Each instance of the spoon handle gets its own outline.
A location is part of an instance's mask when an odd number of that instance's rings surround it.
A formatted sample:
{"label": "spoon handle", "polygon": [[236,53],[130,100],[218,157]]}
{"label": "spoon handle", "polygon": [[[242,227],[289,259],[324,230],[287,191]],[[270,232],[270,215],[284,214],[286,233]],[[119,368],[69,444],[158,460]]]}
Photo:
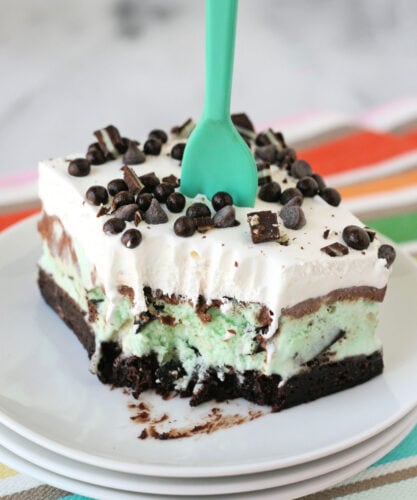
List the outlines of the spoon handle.
{"label": "spoon handle", "polygon": [[230,119],[230,106],[233,66],[236,25],[237,11],[238,0],[206,0],[206,82],[203,118],[214,120],[221,120]]}

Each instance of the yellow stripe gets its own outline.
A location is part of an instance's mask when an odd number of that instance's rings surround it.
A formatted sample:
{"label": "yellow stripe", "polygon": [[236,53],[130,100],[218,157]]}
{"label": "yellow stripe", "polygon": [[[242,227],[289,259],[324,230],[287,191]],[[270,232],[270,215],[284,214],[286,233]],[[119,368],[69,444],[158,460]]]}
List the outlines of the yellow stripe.
{"label": "yellow stripe", "polygon": [[0,479],[4,479],[18,474],[17,472],[2,464],[0,464]]}

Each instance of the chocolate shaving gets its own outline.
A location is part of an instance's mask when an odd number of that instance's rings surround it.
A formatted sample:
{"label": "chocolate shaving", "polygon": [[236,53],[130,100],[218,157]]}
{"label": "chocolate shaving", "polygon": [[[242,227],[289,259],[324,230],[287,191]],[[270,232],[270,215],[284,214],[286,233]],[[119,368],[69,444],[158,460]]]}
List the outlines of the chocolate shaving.
{"label": "chocolate shaving", "polygon": [[124,180],[128,187],[130,193],[134,195],[143,191],[145,187],[137,175],[131,167],[127,166],[123,166],[121,169],[124,175]]}
{"label": "chocolate shaving", "polygon": [[99,217],[103,216],[108,214],[110,210],[110,207],[102,205],[101,205],[98,211],[96,216]]}
{"label": "chocolate shaving", "polygon": [[349,251],[348,247],[338,242],[336,242],[320,249],[321,251],[325,253],[331,257],[338,257],[343,256],[349,253]]}
{"label": "chocolate shaving", "polygon": [[171,129],[171,133],[179,139],[185,139],[189,137],[195,126],[195,123],[192,118],[187,119],[182,125],[176,126],[175,126]]}

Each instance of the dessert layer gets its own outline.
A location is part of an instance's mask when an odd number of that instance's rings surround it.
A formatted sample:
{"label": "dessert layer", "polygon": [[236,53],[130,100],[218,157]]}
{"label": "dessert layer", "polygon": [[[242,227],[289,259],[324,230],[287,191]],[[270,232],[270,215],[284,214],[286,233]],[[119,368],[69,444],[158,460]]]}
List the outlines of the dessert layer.
{"label": "dessert layer", "polygon": [[[326,395],[360,384],[381,373],[383,368],[381,353],[377,351],[368,355],[351,356],[339,361],[326,361],[322,355],[307,363],[304,371],[290,378],[285,384],[281,384],[282,378],[278,375],[265,375],[254,370],[248,370],[242,373],[232,370],[220,379],[215,371],[208,371],[204,380],[198,381],[194,376],[180,394],[191,397],[190,404],[197,405],[212,398],[219,400],[242,397],[259,404],[270,405],[276,411],[319,398]],[[175,384],[183,369],[180,363],[169,362],[164,364],[159,363],[156,355],[152,354],[140,358],[135,356],[126,357],[121,354],[119,344],[112,342],[102,344],[102,356],[100,361],[98,375],[103,382],[131,388],[134,395],[138,396],[142,391],[153,388],[163,395],[169,395],[175,388]],[[78,337],[91,356],[94,351],[94,334],[88,322],[86,314],[68,294],[58,287],[51,276],[41,270],[39,274],[39,285],[43,296],[49,305],[59,314]]]}
{"label": "dessert layer", "polygon": [[[246,215],[257,210],[279,211],[278,204],[257,200],[255,208],[236,207],[236,216],[239,226],[211,230],[203,234],[197,232],[189,238],[177,237],[172,228],[177,215],[165,210],[168,220],[166,224],[148,224],[142,221],[138,226],[143,236],[139,246],[133,249],[122,246],[119,236],[109,236],[103,232],[103,224],[112,216],[108,215],[97,217],[99,207],[86,203],[85,194],[91,185],[107,186],[110,180],[122,177],[122,159],[110,161],[104,165],[91,166],[91,173],[85,177],[73,177],[67,173],[70,156],[41,163],[39,184],[41,196],[46,214],[59,216],[69,236],[82,243],[86,260],[95,264],[95,272],[109,303],[108,318],[118,306],[122,290],[130,289],[135,315],[144,312],[147,307],[144,291],[146,285],[153,290],[161,289],[164,294],[188,297],[195,306],[202,295],[209,302],[219,297],[232,297],[241,302],[254,302],[265,305],[270,311],[282,311],[311,298],[322,297],[339,288],[368,287],[383,289],[386,285],[389,272],[384,258],[378,258],[379,241],[376,237],[365,251],[352,250],[342,257],[332,257],[320,250],[325,246],[342,242],[342,230],[351,225],[361,225],[359,220],[341,206],[335,207],[329,205],[319,196],[305,197],[302,207],[306,220],[305,226],[298,230],[288,229],[279,218],[280,243],[276,241],[255,245],[252,241]],[[159,157],[148,155],[145,162],[132,168],[139,175],[153,172],[161,179],[172,174],[180,177],[180,162],[168,155],[173,143],[165,144]],[[272,180],[277,181],[283,189],[295,186],[297,180],[288,175],[287,170],[271,165]],[[273,335],[278,327],[279,314],[274,314],[272,321],[264,335],[266,339]],[[134,222],[127,222],[127,228],[134,228]],[[186,199],[186,208],[195,200]]]}
{"label": "dessert layer", "polygon": [[[65,232],[58,218],[44,215],[39,225],[42,234],[45,239],[43,256],[40,261],[41,270],[51,276],[56,285],[80,305],[96,338],[97,352],[96,361],[100,359],[100,343],[112,342],[120,346],[124,357],[133,356],[139,358],[155,356],[160,365],[178,361],[184,369],[176,381],[176,390],[184,390],[193,378],[203,380],[211,370],[221,379],[232,369],[239,373],[254,370],[267,375],[277,374],[284,380],[304,371],[307,363],[325,354],[327,361],[337,361],[357,355],[369,355],[382,348],[375,334],[379,303],[383,298],[385,290],[362,286],[335,290],[320,298],[310,299],[282,312],[268,310],[265,305],[253,302],[241,302],[234,298],[216,297],[209,302],[201,295],[196,305],[187,297],[164,294],[147,286],[143,290],[147,310],[138,315],[134,313],[132,291],[127,287],[121,288],[118,303],[109,304],[93,265],[89,263],[79,243]],[[278,328],[267,340],[263,335],[274,315],[278,316]]]}

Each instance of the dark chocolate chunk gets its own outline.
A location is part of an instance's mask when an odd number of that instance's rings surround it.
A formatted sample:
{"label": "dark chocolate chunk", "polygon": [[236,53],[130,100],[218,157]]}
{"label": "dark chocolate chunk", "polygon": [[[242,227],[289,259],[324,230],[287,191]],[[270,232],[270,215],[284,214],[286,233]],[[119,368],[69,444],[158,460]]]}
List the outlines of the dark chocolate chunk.
{"label": "dark chocolate chunk", "polygon": [[153,198],[149,207],[144,214],[144,220],[149,224],[162,224],[168,222],[168,217],[167,215],[156,198]]}
{"label": "dark chocolate chunk", "polygon": [[225,228],[232,227],[236,225],[235,210],[233,206],[229,205],[225,205],[224,207],[217,211],[213,218],[214,226],[218,228]]}
{"label": "dark chocolate chunk", "polygon": [[136,173],[130,166],[124,166],[120,169],[124,172],[124,180],[128,187],[129,192],[134,195],[143,191],[145,187]]}
{"label": "dark chocolate chunk", "polygon": [[256,136],[255,141],[256,146],[261,147],[265,146],[271,143],[267,136],[263,131]]}
{"label": "dark chocolate chunk", "polygon": [[258,196],[262,201],[271,202],[278,202],[280,198],[281,192],[281,187],[277,182],[273,181],[263,185],[259,190]]}
{"label": "dark chocolate chunk", "polygon": [[93,165],[100,165],[106,162],[106,159],[103,152],[102,151],[98,142],[95,142],[88,147],[88,150],[86,155],[86,159]]}
{"label": "dark chocolate chunk", "polygon": [[331,230],[327,229],[323,232],[323,238],[326,239],[327,239],[330,233],[330,231]]}
{"label": "dark chocolate chunk", "polygon": [[364,250],[368,248],[370,243],[370,239],[368,233],[362,228],[358,226],[354,225],[349,225],[344,228],[342,235],[343,239],[348,246],[354,249],[359,250]]}
{"label": "dark chocolate chunk", "polygon": [[378,258],[385,259],[386,261],[386,267],[388,268],[392,265],[395,260],[396,256],[396,252],[394,248],[390,245],[386,244],[384,244],[379,247],[378,252]]}
{"label": "dark chocolate chunk", "polygon": [[124,205],[120,206],[114,213],[114,217],[127,221],[134,221],[135,215],[135,213],[139,211],[139,208],[137,204],[133,203],[132,204]]}
{"label": "dark chocolate chunk", "polygon": [[114,196],[112,204],[112,210],[115,210],[121,206],[130,204],[134,203],[134,195],[127,191],[120,191]]}
{"label": "dark chocolate chunk", "polygon": [[227,205],[233,205],[233,199],[232,197],[229,193],[221,191],[214,194],[211,200],[212,204],[214,210],[217,211],[221,209]]}
{"label": "dark chocolate chunk", "polygon": [[123,162],[129,165],[136,165],[144,163],[146,161],[146,157],[144,153],[140,150],[137,144],[133,141],[129,141],[127,149],[123,156]]}
{"label": "dark chocolate chunk", "polygon": [[170,153],[172,158],[173,158],[180,161],[182,160],[186,144],[182,142],[175,144],[172,148]]}
{"label": "dark chocolate chunk", "polygon": [[162,145],[161,141],[155,138],[150,138],[144,143],[143,150],[146,155],[150,155],[157,156],[159,155],[161,151]]}
{"label": "dark chocolate chunk", "polygon": [[115,179],[113,180],[112,180],[108,183],[107,188],[108,191],[111,196],[115,196],[118,192],[123,191],[128,191],[128,187],[124,180],[122,179]]}
{"label": "dark chocolate chunk", "polygon": [[231,115],[231,119],[236,128],[240,128],[254,132],[255,130],[254,126],[252,122],[246,113],[235,113]]}
{"label": "dark chocolate chunk", "polygon": [[104,223],[103,228],[104,233],[108,235],[112,235],[120,233],[125,229],[126,225],[125,221],[121,219],[115,218],[111,218]]}
{"label": "dark chocolate chunk", "polygon": [[68,173],[73,176],[80,177],[86,176],[90,174],[91,168],[89,161],[83,158],[78,158],[71,161],[70,162],[68,166]]}
{"label": "dark chocolate chunk", "polygon": [[180,184],[179,179],[174,175],[172,174],[168,176],[162,178],[162,182],[164,183],[173,185],[174,187],[178,187]]}
{"label": "dark chocolate chunk", "polygon": [[291,165],[291,169],[290,171],[292,176],[296,178],[300,179],[304,177],[311,176],[313,172],[312,171],[311,166],[304,160],[297,160]]}
{"label": "dark chocolate chunk", "polygon": [[153,194],[149,193],[142,193],[137,195],[136,202],[140,210],[145,211],[149,208],[150,205],[153,198],[154,198]]}
{"label": "dark chocolate chunk", "polygon": [[86,198],[89,203],[93,205],[103,205],[107,203],[109,198],[108,193],[105,187],[98,185],[96,186],[92,186],[87,190],[86,194]]}
{"label": "dark chocolate chunk", "polygon": [[322,248],[321,247],[321,251],[325,253],[331,257],[338,257],[343,256],[349,253],[349,248],[344,245],[338,242],[336,242]]}
{"label": "dark chocolate chunk", "polygon": [[333,206],[337,206],[341,203],[341,198],[340,194],[336,189],[328,187],[326,187],[321,190],[320,191],[320,195],[329,205]]}
{"label": "dark chocolate chunk", "polygon": [[154,172],[152,172],[140,176],[139,179],[144,186],[143,192],[151,192],[151,194],[160,183],[159,179]]}
{"label": "dark chocolate chunk", "polygon": [[193,218],[211,216],[211,213],[209,207],[205,204],[200,202],[196,202],[189,206],[186,211],[186,216]]}
{"label": "dark chocolate chunk", "polygon": [[256,158],[266,162],[273,163],[276,161],[277,153],[277,147],[272,144],[270,144],[265,146],[257,147],[255,151],[255,156]]}
{"label": "dark chocolate chunk", "polygon": [[271,175],[270,164],[267,162],[257,162],[258,183],[258,187],[266,184],[272,181]]}
{"label": "dark chocolate chunk", "polygon": [[306,223],[305,215],[301,207],[297,205],[290,205],[286,204],[281,210],[279,215],[283,221],[284,227],[291,229],[299,229],[303,227]]}
{"label": "dark chocolate chunk", "polygon": [[202,217],[194,218],[194,223],[197,231],[201,233],[205,233],[206,232],[214,227],[214,223],[213,219],[209,216],[204,216],[206,217]]}
{"label": "dark chocolate chunk", "polygon": [[318,185],[316,181],[311,177],[303,177],[297,182],[296,187],[296,188],[300,190],[304,197],[311,197],[315,196],[318,192]]}
{"label": "dark chocolate chunk", "polygon": [[184,196],[181,193],[175,192],[169,195],[166,201],[166,205],[169,211],[173,213],[179,213],[184,209],[186,201]]}
{"label": "dark chocolate chunk", "polygon": [[124,246],[128,248],[136,248],[140,244],[142,240],[142,236],[141,232],[137,229],[132,228],[134,229],[129,229],[122,234],[121,240]]}
{"label": "dark chocolate chunk", "polygon": [[277,213],[270,211],[260,211],[258,212],[252,212],[247,214],[247,218],[250,228],[252,241],[256,244],[264,242],[277,240],[279,237],[279,231]]}
{"label": "dark chocolate chunk", "polygon": [[125,149],[125,145],[121,136],[117,128],[112,125],[110,125],[94,132],[104,156],[109,160],[114,159]]}
{"label": "dark chocolate chunk", "polygon": [[297,156],[295,150],[291,148],[286,147],[277,153],[276,162],[279,167],[283,168],[290,169],[291,166],[297,158]]}
{"label": "dark chocolate chunk", "polygon": [[164,131],[160,129],[155,129],[151,131],[148,136],[150,138],[154,138],[158,140],[163,144],[167,142],[168,141],[168,137],[165,131]]}
{"label": "dark chocolate chunk", "polygon": [[320,192],[326,188],[326,185],[323,179],[319,174],[315,173],[314,172],[311,176],[316,182],[318,186],[319,192]]}
{"label": "dark chocolate chunk", "polygon": [[165,183],[160,183],[162,184],[157,185],[154,190],[153,192],[156,199],[161,203],[165,203],[169,195],[173,193],[175,189],[173,185]]}
{"label": "dark chocolate chunk", "polygon": [[292,198],[297,197],[301,197],[303,200],[303,196],[300,190],[296,188],[287,188],[281,193],[280,202],[282,205],[286,205]]}
{"label": "dark chocolate chunk", "polygon": [[284,138],[281,132],[274,132],[270,127],[256,136],[255,140],[255,144],[260,147],[272,144],[276,147],[278,151],[284,150],[287,146]]}
{"label": "dark chocolate chunk", "polygon": [[189,237],[193,235],[195,233],[196,229],[195,223],[193,219],[187,216],[182,216],[177,219],[174,224],[174,231],[177,236],[185,237]]}
{"label": "dark chocolate chunk", "polygon": [[171,133],[175,136],[180,139],[185,139],[189,137],[191,133],[195,126],[195,123],[192,118],[189,118],[182,124],[178,126],[174,126],[171,130]]}

